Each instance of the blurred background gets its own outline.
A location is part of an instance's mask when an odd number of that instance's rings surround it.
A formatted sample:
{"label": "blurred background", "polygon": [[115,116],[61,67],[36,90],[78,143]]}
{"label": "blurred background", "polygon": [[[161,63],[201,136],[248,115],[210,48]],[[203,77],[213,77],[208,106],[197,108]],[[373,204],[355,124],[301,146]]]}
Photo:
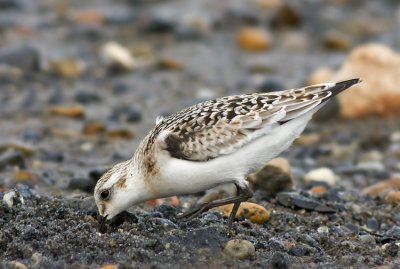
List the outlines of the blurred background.
{"label": "blurred background", "polygon": [[3,192],[12,187],[27,188],[50,194],[91,192],[96,181],[105,169],[115,163],[131,157],[141,139],[154,126],[157,115],[167,115],[204,100],[240,93],[275,91],[317,83],[360,77],[364,82],[333,101],[319,114],[290,152],[283,155],[289,159],[295,177],[302,179],[309,170],[327,166],[339,175],[341,186],[363,188],[377,181],[390,178],[400,171],[400,129],[397,118],[400,113],[400,5],[398,1],[322,0],[297,1],[293,0],[205,1],[87,0],[83,1],[29,0],[0,0],[0,188]]}

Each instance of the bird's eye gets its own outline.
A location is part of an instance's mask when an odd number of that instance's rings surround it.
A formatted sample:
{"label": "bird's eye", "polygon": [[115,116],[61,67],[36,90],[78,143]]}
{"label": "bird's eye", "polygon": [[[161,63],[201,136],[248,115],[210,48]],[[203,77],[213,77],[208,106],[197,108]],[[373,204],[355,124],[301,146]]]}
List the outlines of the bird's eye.
{"label": "bird's eye", "polygon": [[105,190],[101,192],[100,195],[101,199],[105,201],[110,199],[111,194],[110,190]]}

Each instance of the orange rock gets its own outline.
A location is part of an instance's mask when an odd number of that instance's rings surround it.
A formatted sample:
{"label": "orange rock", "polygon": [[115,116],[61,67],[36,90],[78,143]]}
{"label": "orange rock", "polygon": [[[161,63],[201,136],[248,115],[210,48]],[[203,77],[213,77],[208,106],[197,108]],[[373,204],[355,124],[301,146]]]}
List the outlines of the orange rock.
{"label": "orange rock", "polygon": [[400,189],[400,178],[396,179],[391,179],[381,182],[375,184],[370,186],[363,189],[362,192],[363,195],[374,196],[382,196],[390,191],[394,189]]}
{"label": "orange rock", "polygon": [[74,59],[64,59],[60,60],[55,60],[49,61],[47,68],[48,72],[49,72],[55,75],[65,78],[77,78],[85,71],[86,67],[84,63],[78,60]]}
{"label": "orange rock", "polygon": [[25,171],[17,171],[13,176],[13,182],[16,183],[23,182],[27,183],[31,183],[38,180],[38,179],[37,175],[34,175],[29,172]]}
{"label": "orange rock", "polygon": [[72,118],[82,118],[85,116],[85,112],[82,106],[54,106],[50,109],[50,113],[56,115]]}
{"label": "orange rock", "polygon": [[[269,220],[270,216],[270,215],[269,211],[262,206],[254,203],[246,202],[242,202],[235,217],[235,219],[239,219],[243,217],[247,219],[256,224],[263,224]],[[234,205],[231,204],[219,207],[215,209],[222,213],[225,217],[229,217],[229,216]]]}
{"label": "orange rock", "polygon": [[348,118],[358,118],[368,116],[393,116],[400,115],[400,77],[400,54],[385,46],[380,44],[366,44],[358,47],[351,51],[350,55],[338,71],[329,78],[324,81],[339,81],[351,78],[361,78],[363,82],[340,94],[338,98],[341,108],[341,116]]}
{"label": "orange rock", "polygon": [[300,136],[300,137],[296,139],[294,143],[297,145],[310,146],[315,144],[319,142],[320,140],[320,135],[316,133],[311,133],[313,134],[304,134]]}
{"label": "orange rock", "polygon": [[88,25],[100,25],[104,22],[105,18],[104,15],[97,11],[93,10],[89,10],[87,11],[83,11],[75,13],[72,17],[73,21],[79,24]]}
{"label": "orange rock", "polygon": [[326,67],[322,67],[313,72],[313,73],[308,81],[308,84],[311,85],[323,83],[330,81],[334,74],[334,70],[331,69]]}
{"label": "orange rock", "polygon": [[400,204],[400,191],[394,191],[392,190],[388,192],[385,198],[385,202],[389,204],[398,205]]}
{"label": "orange rock", "polygon": [[127,129],[120,128],[122,129],[114,129],[107,131],[107,135],[109,138],[118,139],[123,139],[130,140],[134,138],[134,136],[133,132]]}
{"label": "orange rock", "polygon": [[350,49],[351,45],[350,41],[347,37],[340,33],[334,32],[328,32],[324,37],[322,41],[324,46],[329,49],[341,51],[344,51]]}
{"label": "orange rock", "polygon": [[145,202],[145,205],[152,208],[158,206],[162,204],[168,204],[177,207],[180,205],[180,201],[178,197],[176,196],[172,196],[174,197],[156,199],[149,200]]}
{"label": "orange rock", "polygon": [[183,63],[175,59],[171,58],[161,58],[158,63],[159,67],[163,69],[170,70],[180,70],[184,68],[184,67]]}
{"label": "orange rock", "polygon": [[95,135],[101,133],[102,133],[106,130],[106,126],[103,123],[99,122],[89,122],[91,123],[87,123],[84,127],[83,132],[85,135]]}
{"label": "orange rock", "polygon": [[317,186],[316,186],[310,189],[310,193],[314,196],[320,196],[324,195],[327,191],[325,187],[321,185]]}
{"label": "orange rock", "polygon": [[113,264],[108,264],[106,265],[105,265],[99,268],[100,269],[118,269],[118,266]]}
{"label": "orange rock", "polygon": [[244,28],[239,31],[237,38],[237,41],[240,48],[246,51],[258,52],[259,51],[265,51],[271,47],[271,39],[269,35],[264,30],[256,28]]}

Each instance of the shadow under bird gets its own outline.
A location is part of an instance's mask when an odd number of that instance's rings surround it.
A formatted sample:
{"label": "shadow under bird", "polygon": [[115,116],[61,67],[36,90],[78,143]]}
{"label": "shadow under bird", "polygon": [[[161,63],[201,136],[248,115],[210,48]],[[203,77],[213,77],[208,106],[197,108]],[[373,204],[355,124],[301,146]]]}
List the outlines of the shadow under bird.
{"label": "shadow under bird", "polygon": [[156,125],[142,141],[131,159],[115,165],[105,173],[97,183],[94,193],[95,201],[103,224],[121,212],[138,203],[152,199],[201,192],[226,183],[234,183],[237,189],[237,196],[198,205],[179,217],[192,218],[212,208],[228,204],[234,204],[228,222],[230,228],[241,202],[245,201],[253,196],[246,179],[249,174],[260,169],[270,160],[289,147],[302,132],[314,113],[322,107],[329,99],[361,81],[359,78],[346,81],[313,85],[307,87],[276,92],[235,95],[208,101],[195,105],[162,119],[157,120]]}

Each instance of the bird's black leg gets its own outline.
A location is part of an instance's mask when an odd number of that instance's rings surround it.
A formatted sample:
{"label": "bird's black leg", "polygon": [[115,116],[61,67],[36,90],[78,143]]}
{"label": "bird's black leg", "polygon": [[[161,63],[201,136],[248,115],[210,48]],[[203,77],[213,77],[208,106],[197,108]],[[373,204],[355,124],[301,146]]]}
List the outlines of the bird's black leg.
{"label": "bird's black leg", "polygon": [[204,212],[212,208],[234,203],[234,206],[228,220],[228,225],[231,227],[234,218],[236,214],[241,202],[246,201],[252,197],[253,193],[247,185],[243,186],[237,185],[235,184],[237,188],[237,193],[238,195],[234,197],[226,198],[211,202],[207,203],[200,204],[180,215],[179,218],[185,218],[188,220],[192,219]]}

